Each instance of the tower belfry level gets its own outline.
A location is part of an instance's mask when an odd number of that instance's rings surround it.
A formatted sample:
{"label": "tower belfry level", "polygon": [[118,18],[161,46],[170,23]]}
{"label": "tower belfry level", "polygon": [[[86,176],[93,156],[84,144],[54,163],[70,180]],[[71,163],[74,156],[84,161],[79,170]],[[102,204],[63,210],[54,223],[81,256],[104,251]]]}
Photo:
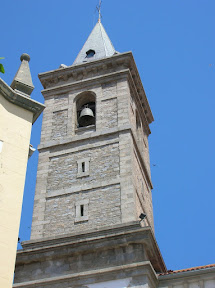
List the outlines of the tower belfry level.
{"label": "tower belfry level", "polygon": [[[39,78],[44,88],[43,93],[46,108],[43,117],[41,141],[39,148],[39,158],[32,227],[31,240],[23,243],[23,251],[18,251],[14,287],[60,288],[79,287],[157,287],[158,279],[157,273],[166,273],[166,268],[155,239],[151,191],[152,187],[150,171],[148,139],[150,132],[149,124],[154,120],[131,52],[118,53],[111,42],[101,22],[98,21],[72,66],[39,74]],[[139,217],[141,213],[148,215],[140,222]]]}

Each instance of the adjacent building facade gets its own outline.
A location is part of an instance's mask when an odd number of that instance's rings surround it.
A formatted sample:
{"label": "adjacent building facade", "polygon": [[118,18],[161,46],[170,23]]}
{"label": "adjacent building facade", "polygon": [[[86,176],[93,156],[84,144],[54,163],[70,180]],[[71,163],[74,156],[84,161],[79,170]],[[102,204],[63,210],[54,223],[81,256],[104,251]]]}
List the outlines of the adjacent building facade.
{"label": "adjacent building facade", "polygon": [[34,88],[32,81],[28,63],[30,59],[26,53],[21,56],[21,65],[10,87],[0,78],[0,236],[0,287],[8,288],[12,287],[18,238],[19,226],[20,221],[26,170],[28,158],[32,153],[32,149],[29,145],[30,141],[32,123],[34,123],[44,108],[42,104],[30,99],[30,95]]}
{"label": "adjacent building facade", "polygon": [[[153,118],[132,53],[117,53],[100,21],[98,21],[72,66],[61,65],[59,69],[40,74],[39,78],[44,88],[43,93],[46,108],[43,117],[41,141],[39,148],[39,158],[32,227],[31,240],[22,243],[24,249],[18,252],[17,257],[14,287],[66,288],[73,287],[165,287],[194,287],[193,274],[186,276],[186,282],[176,279],[180,272],[174,274],[167,271],[166,267],[154,236],[154,227],[151,191],[153,187],[151,181],[148,140],[150,132],[149,126]],[[212,288],[211,283],[215,284],[214,267],[210,267],[201,279],[203,284],[210,280],[205,288]]]}

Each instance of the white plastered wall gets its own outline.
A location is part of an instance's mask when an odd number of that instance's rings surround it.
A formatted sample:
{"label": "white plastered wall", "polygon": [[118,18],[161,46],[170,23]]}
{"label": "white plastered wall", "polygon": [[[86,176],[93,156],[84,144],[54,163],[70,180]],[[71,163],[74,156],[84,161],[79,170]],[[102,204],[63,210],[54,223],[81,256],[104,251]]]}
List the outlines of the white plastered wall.
{"label": "white plastered wall", "polygon": [[0,93],[0,139],[1,143],[0,160],[0,236],[0,287],[12,287],[17,245],[20,220],[23,196],[24,187],[29,148],[33,113],[9,102]]}

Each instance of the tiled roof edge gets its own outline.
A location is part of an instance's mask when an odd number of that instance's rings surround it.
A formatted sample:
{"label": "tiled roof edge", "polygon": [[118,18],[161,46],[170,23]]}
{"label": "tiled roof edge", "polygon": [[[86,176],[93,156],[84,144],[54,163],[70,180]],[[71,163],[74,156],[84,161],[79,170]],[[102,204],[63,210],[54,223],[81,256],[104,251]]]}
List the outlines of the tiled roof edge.
{"label": "tiled roof edge", "polygon": [[162,273],[158,275],[160,276],[172,274],[182,273],[184,272],[195,271],[204,269],[211,268],[215,267],[215,264],[210,264],[208,265],[193,267],[185,269],[178,270],[172,271],[174,270],[169,270],[165,273]]}

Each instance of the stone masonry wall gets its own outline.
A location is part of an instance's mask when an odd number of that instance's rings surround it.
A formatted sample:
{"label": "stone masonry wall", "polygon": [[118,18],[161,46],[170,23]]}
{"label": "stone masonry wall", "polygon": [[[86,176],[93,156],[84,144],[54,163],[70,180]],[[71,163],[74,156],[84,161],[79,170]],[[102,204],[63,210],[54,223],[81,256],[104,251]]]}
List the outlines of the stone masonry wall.
{"label": "stone masonry wall", "polygon": [[67,130],[68,130],[67,126],[68,122],[68,95],[64,95],[59,94],[61,95],[50,96],[52,97],[45,98],[45,103],[46,109],[44,110],[41,137],[41,143],[48,140],[54,139],[58,139],[67,135]]}
{"label": "stone masonry wall", "polygon": [[[92,147],[89,149],[78,152],[71,153],[53,157],[50,160],[49,170],[47,182],[47,192],[54,190],[64,189],[73,186],[77,186],[89,183],[92,184],[99,180],[100,181],[104,180],[106,181],[119,175],[119,151],[118,143],[102,145],[96,148]],[[78,177],[78,161],[89,157],[89,175],[81,177]]]}
{"label": "stone masonry wall", "polygon": [[[92,145],[90,149],[77,152],[56,156],[50,159],[49,169],[47,181],[47,193],[50,194],[57,190],[59,196],[54,198],[47,199],[46,203],[44,232],[44,236],[67,233],[84,229],[97,228],[100,222],[104,225],[121,223],[120,196],[120,192],[119,187],[102,187],[99,189],[93,189],[93,185],[104,180],[108,185],[108,181],[116,178],[119,174],[119,148],[118,143],[113,143],[99,146],[95,149]],[[75,202],[86,199],[89,200],[88,214],[89,220],[79,225],[74,225],[75,213]],[[89,162],[89,174],[83,176],[78,174],[78,162],[87,159]],[[73,193],[72,195],[60,196],[60,191],[64,191],[66,188],[69,193]],[[86,187],[90,185],[90,190],[78,192],[81,187]]]}
{"label": "stone masonry wall", "polygon": [[45,99],[44,104],[46,107],[43,113],[42,127],[41,132],[41,136],[40,143],[44,143],[52,138],[52,128],[53,120],[52,122],[53,110],[54,100],[54,96],[50,96],[52,97],[46,98],[45,97],[44,101]]}
{"label": "stone masonry wall", "polygon": [[[53,198],[47,199],[46,205],[45,218],[45,222],[43,236],[46,237],[71,233],[84,231],[90,229],[113,225],[121,223],[120,191],[120,185],[110,185],[112,186],[102,187],[98,189],[89,190]],[[88,200],[88,220],[84,221],[76,222],[75,223],[76,211],[75,203],[84,200]]]}
{"label": "stone masonry wall", "polygon": [[150,163],[149,148],[148,141],[148,137],[144,129],[143,131],[143,144],[142,148],[144,160],[146,164],[146,166],[149,176],[151,176]]}
{"label": "stone masonry wall", "polygon": [[[42,238],[45,225],[51,223],[46,217],[48,213],[53,213],[52,217],[58,217],[54,214],[55,209],[51,210],[51,212],[46,212],[51,199],[55,199],[63,197],[67,194],[78,193],[82,191],[93,191],[96,189],[108,187],[120,183],[120,158],[119,137],[118,133],[107,136],[93,137],[85,138],[81,141],[64,145],[56,145],[49,150],[44,150],[40,153],[38,166],[36,190],[35,195],[34,210],[32,222],[32,230],[31,239],[37,239]],[[89,162],[89,173],[82,175],[78,175],[78,162],[88,160]],[[70,219],[66,224],[71,225]],[[126,189],[129,189],[127,184]],[[122,146],[126,148],[124,144]]]}
{"label": "stone masonry wall", "polygon": [[[26,282],[26,275],[30,281],[40,280],[45,278],[56,277],[60,277],[73,274],[71,273],[81,273],[92,270],[97,270],[103,280],[103,276],[99,270],[111,267],[131,264],[134,262],[141,262],[145,260],[145,250],[142,243],[126,243],[128,245],[118,246],[103,247],[104,243],[98,241],[94,245],[95,249],[88,250],[87,247],[85,252],[80,253],[80,246],[78,247],[77,252],[74,251],[75,247],[68,246],[61,249],[65,252],[66,256],[63,257],[52,251],[48,252],[46,254],[50,253],[52,255],[42,259],[38,257],[38,261],[31,262],[26,265],[20,265],[16,267],[15,283]],[[86,285],[74,286],[74,278],[70,283],[63,287],[86,287]],[[54,287],[62,287],[60,282],[58,285]],[[112,277],[112,273],[110,273],[108,277]],[[80,275],[78,279],[83,279]],[[52,287],[53,283],[47,288]],[[38,286],[42,288],[47,286]],[[116,239],[114,243],[118,243]]]}
{"label": "stone masonry wall", "polygon": [[[77,195],[83,191],[88,191],[90,193],[96,189],[98,191],[107,187],[115,187],[111,185],[120,185],[120,196],[121,214],[117,216],[117,222],[114,215],[114,223],[121,221],[124,223],[136,220],[135,192],[132,180],[132,139],[130,131],[129,106],[130,92],[127,77],[118,79],[114,78],[103,83],[93,81],[84,86],[81,84],[70,90],[60,92],[56,91],[56,95],[47,94],[45,98],[45,102],[46,108],[44,113],[42,130],[41,145],[41,154],[39,159],[37,180],[33,218],[31,239],[36,239],[51,235],[50,233],[66,233],[73,230],[69,226],[78,226],[71,221],[70,216],[66,218],[67,212],[62,217],[55,213],[56,202],[65,199],[69,199],[71,195]],[[95,131],[87,131],[81,134],[77,134],[76,119],[76,107],[75,102],[79,94],[86,91],[92,91],[96,96],[96,124]],[[86,166],[89,166],[89,171],[82,175],[78,175],[78,167],[82,161],[86,161]],[[118,205],[117,195],[116,198],[116,203],[111,203],[112,207],[108,210],[111,216],[108,221],[112,221],[112,209],[115,210],[115,204]],[[61,217],[57,220],[62,226],[62,230],[58,230],[56,223],[49,229],[50,223],[54,223],[58,216]],[[96,221],[89,226],[96,228]],[[66,208],[65,203],[62,203],[62,207]],[[89,217],[93,217],[88,210]],[[59,219],[64,219],[65,223]]]}
{"label": "stone masonry wall", "polygon": [[60,139],[61,137],[65,137],[67,134],[68,115],[68,110],[66,109],[64,110],[62,110],[54,112],[53,115],[52,133],[52,139]]}
{"label": "stone masonry wall", "polygon": [[118,123],[117,98],[111,98],[113,99],[103,100],[102,103],[102,112],[101,110],[102,116],[103,128],[105,129],[109,128],[113,128],[117,126]]}
{"label": "stone masonry wall", "polygon": [[[149,221],[151,226],[153,227],[153,210],[152,205],[151,190],[147,181],[139,160],[138,157],[139,157],[137,152],[134,147],[133,154],[133,164],[132,162],[134,180],[136,201],[136,215],[137,219],[142,212],[147,214],[147,218]],[[142,158],[145,164],[149,176],[150,178],[150,165],[149,158],[148,141],[148,137],[144,129],[142,121],[140,116],[138,113],[136,104],[131,94],[130,100],[130,104],[129,115],[132,129],[135,140]],[[145,220],[145,224],[147,224],[147,220]],[[138,118],[139,123],[136,122]]]}
{"label": "stone masonry wall", "polygon": [[141,213],[142,212],[147,214],[147,220],[144,221],[148,221],[152,228],[154,227],[153,223],[153,216],[152,199],[150,187],[149,187],[144,174],[142,170],[141,165],[137,157],[136,152],[134,149],[133,160],[133,172],[134,182],[136,193],[136,201],[137,213],[138,213],[137,217],[139,217],[140,209],[142,209]]}
{"label": "stone masonry wall", "polygon": [[[149,152],[148,141],[148,137],[142,122],[141,118],[138,113],[137,111],[137,107],[134,100],[134,96],[133,98],[131,94],[130,100],[129,115],[131,125],[133,132],[136,137],[138,147],[141,153],[145,163],[148,174],[151,175],[150,168]],[[136,118],[138,118],[140,123],[140,126],[137,130],[137,123]]]}
{"label": "stone masonry wall", "polygon": [[105,99],[115,97],[117,97],[117,81],[113,81],[109,82],[102,84],[102,98]]}
{"label": "stone masonry wall", "polygon": [[139,218],[140,214],[144,212],[143,210],[143,206],[140,197],[141,199],[141,195],[139,195],[139,193],[135,188],[136,198],[136,216],[138,220],[140,220]]}

